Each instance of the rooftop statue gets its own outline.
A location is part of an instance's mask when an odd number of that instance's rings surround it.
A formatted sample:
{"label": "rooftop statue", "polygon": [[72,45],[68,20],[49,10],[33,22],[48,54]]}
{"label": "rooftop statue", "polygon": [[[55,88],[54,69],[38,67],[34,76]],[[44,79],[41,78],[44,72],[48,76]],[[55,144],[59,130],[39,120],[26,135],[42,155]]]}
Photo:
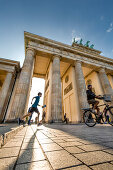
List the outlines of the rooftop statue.
{"label": "rooftop statue", "polygon": [[94,45],[95,44],[93,44],[89,47],[93,49]]}
{"label": "rooftop statue", "polygon": [[83,45],[82,42],[83,41],[81,37],[80,42],[80,43],[78,44]]}
{"label": "rooftop statue", "polygon": [[87,41],[85,45],[87,47],[89,47],[89,42],[91,41]]}
{"label": "rooftop statue", "polygon": [[81,37],[79,44],[78,41],[76,41],[76,38],[73,38],[73,43],[76,44],[78,43],[78,44],[88,47],[92,49],[94,48],[94,44],[93,44],[89,46],[90,41],[87,41],[85,45],[83,45],[82,41],[83,43],[83,39]]}
{"label": "rooftop statue", "polygon": [[73,38],[73,43],[76,43],[75,38]]}
{"label": "rooftop statue", "polygon": [[75,38],[73,38],[73,43],[78,43],[78,41],[75,41]]}

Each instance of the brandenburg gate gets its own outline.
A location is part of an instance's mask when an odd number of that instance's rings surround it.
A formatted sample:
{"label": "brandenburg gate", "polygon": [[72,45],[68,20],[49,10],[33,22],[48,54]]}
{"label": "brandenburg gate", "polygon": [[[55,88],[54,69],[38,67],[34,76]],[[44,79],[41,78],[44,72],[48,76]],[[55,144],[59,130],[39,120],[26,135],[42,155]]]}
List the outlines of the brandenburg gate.
{"label": "brandenburg gate", "polygon": [[22,68],[20,68],[19,62],[4,59],[0,59],[0,121],[10,122],[17,121],[18,117],[20,117],[26,113],[29,99],[29,96],[32,84],[32,77],[42,78],[45,79],[45,83],[44,102],[47,106],[45,109],[46,113],[46,122],[61,122],[63,119],[65,113],[66,113],[70,123],[77,123],[82,122],[82,112],[81,108],[89,107],[87,100],[86,92],[86,88],[88,84],[92,84],[94,92],[98,95],[109,94],[113,97],[113,60],[100,55],[101,52],[92,48],[93,46],[89,47],[88,42],[85,46],[81,43],[73,42],[71,46],[36,35],[24,31],[25,49],[25,59]]}

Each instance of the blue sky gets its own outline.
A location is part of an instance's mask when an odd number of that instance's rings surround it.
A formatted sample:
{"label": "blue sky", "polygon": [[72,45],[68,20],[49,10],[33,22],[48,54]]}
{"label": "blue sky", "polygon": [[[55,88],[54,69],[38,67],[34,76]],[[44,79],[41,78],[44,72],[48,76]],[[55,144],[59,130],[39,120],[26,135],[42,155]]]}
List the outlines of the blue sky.
{"label": "blue sky", "polygon": [[94,48],[100,50],[104,56],[109,57],[113,59],[113,0],[0,0],[0,57],[5,58],[16,60],[20,61],[22,66],[22,64],[25,56],[24,51],[24,31],[26,31],[46,37],[55,40],[71,45],[72,39],[74,37],[79,38],[83,38],[84,45],[86,41],[89,40],[95,45]]}

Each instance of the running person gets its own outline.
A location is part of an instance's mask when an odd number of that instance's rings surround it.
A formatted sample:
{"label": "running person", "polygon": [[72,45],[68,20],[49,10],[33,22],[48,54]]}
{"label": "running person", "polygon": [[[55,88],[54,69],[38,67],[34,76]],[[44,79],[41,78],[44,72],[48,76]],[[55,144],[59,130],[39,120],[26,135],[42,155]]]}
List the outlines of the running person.
{"label": "running person", "polygon": [[[19,125],[22,119],[23,122],[24,120],[28,115],[30,117],[28,121],[28,125],[29,125],[32,117],[33,112],[36,112],[38,115],[38,123],[39,121],[39,117],[40,113],[37,107],[37,106],[41,106],[39,104],[40,98],[42,95],[41,91],[40,93],[39,91],[38,96],[33,97],[32,102],[31,101],[32,106],[29,108],[28,112],[29,113],[25,115],[20,119],[19,117]],[[35,98],[35,100],[33,104],[32,103]]]}

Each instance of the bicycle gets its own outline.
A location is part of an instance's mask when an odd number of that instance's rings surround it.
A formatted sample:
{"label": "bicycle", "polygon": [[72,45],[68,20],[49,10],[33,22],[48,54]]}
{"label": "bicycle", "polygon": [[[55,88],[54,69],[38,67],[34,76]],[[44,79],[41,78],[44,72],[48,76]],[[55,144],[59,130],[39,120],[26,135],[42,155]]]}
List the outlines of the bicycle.
{"label": "bicycle", "polygon": [[103,95],[100,99],[104,100],[106,103],[98,106],[98,107],[105,106],[102,113],[99,115],[94,111],[94,109],[93,104],[91,108],[85,108],[81,109],[84,110],[83,115],[83,119],[86,125],[90,127],[92,127],[96,125],[96,123],[101,123],[101,124],[105,123],[105,124],[107,123],[111,125],[112,127],[113,125],[113,106],[109,106],[108,102],[111,102],[111,96]]}

